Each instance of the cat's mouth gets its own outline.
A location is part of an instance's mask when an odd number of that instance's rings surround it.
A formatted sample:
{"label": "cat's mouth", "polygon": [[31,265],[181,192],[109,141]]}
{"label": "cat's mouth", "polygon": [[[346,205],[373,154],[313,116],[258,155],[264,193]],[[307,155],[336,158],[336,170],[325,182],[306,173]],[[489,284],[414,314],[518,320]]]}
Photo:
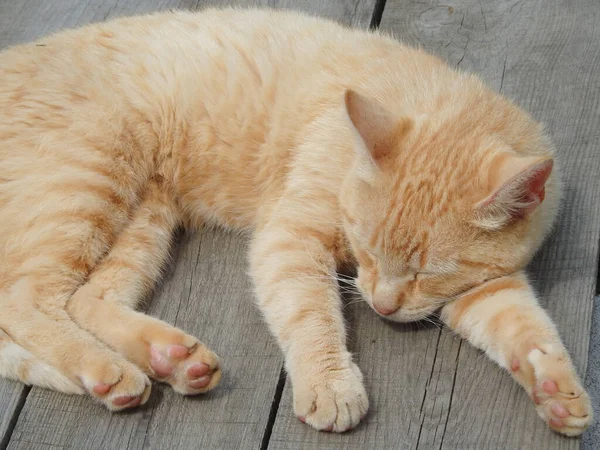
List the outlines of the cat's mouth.
{"label": "cat's mouth", "polygon": [[441,305],[435,304],[434,305],[418,308],[401,308],[395,313],[391,315],[382,317],[392,321],[404,323],[421,321],[433,315],[440,309]]}
{"label": "cat's mouth", "polygon": [[423,320],[431,316],[439,310],[445,301],[443,302],[438,299],[432,299],[424,304],[426,305],[415,307],[400,307],[395,311],[388,314],[385,314],[375,308],[370,297],[363,294],[362,296],[365,301],[376,314],[382,318],[393,322],[404,323],[415,322]]}
{"label": "cat's mouth", "polygon": [[425,297],[418,301],[410,300],[392,311],[385,311],[380,308],[376,308],[373,303],[373,299],[368,284],[362,285],[360,276],[352,279],[352,283],[355,289],[354,293],[359,294],[362,298],[378,316],[393,322],[404,323],[421,321],[432,315],[437,311],[448,301],[447,297],[441,298],[433,297],[429,298]]}

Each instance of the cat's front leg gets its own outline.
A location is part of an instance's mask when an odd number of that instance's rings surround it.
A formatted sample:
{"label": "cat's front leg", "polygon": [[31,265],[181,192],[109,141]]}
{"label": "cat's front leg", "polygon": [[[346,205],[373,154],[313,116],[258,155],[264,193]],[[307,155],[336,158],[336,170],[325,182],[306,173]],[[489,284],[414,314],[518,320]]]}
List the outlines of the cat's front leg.
{"label": "cat's front leg", "polygon": [[251,264],[259,305],[273,334],[277,339],[285,355],[285,367],[293,385],[294,409],[299,419],[319,430],[342,432],[355,427],[368,410],[368,398],[363,386],[362,375],[347,349],[341,301],[338,289],[335,260],[318,233],[301,231],[301,226],[290,228],[271,226],[256,233],[251,252]]}
{"label": "cat's front leg", "polygon": [[532,399],[539,415],[553,430],[568,435],[579,435],[591,424],[593,412],[587,395],[553,323],[544,310],[540,307],[524,274],[519,273],[514,275],[495,279],[465,294],[442,308],[442,318],[444,322],[474,345],[480,348],[503,368],[507,369],[524,388]]}

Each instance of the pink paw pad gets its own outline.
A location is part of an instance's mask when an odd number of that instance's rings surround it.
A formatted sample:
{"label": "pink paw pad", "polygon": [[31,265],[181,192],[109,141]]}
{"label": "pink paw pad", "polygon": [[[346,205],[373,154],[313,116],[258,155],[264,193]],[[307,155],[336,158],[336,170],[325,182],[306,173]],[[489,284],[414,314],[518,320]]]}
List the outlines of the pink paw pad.
{"label": "pink paw pad", "polygon": [[168,348],[168,355],[173,358],[181,359],[187,357],[189,354],[189,349],[186,347],[182,345],[173,345]]}
{"label": "pink paw pad", "polygon": [[519,359],[515,358],[514,357],[511,363],[511,371],[515,372],[519,370],[520,370],[520,363]]}
{"label": "pink paw pad", "polygon": [[555,418],[551,418],[549,421],[549,424],[554,427],[556,428],[560,428],[564,427],[564,422],[560,419]]}
{"label": "pink paw pad", "polygon": [[187,376],[192,380],[188,381],[188,387],[196,390],[206,388],[210,383],[211,379],[209,366],[203,363],[197,363],[189,367],[186,371]]}
{"label": "pink paw pad", "polygon": [[537,405],[541,404],[541,400],[538,395],[538,390],[537,386],[532,387],[532,391],[531,396],[535,404]]}
{"label": "pink paw pad", "polygon": [[157,348],[151,346],[151,359],[150,364],[152,369],[158,377],[165,378],[171,375],[173,371],[173,368],[168,359],[163,356]]}
{"label": "pink paw pad", "polygon": [[206,391],[218,383],[221,375],[217,357],[196,340],[188,336],[176,336],[169,342],[151,342],[149,351],[150,355],[149,367],[151,376],[159,381],[169,383],[176,392],[185,395],[196,395]]}
{"label": "pink paw pad", "polygon": [[187,374],[189,378],[195,379],[207,375],[210,370],[209,366],[205,364],[201,363],[200,363],[190,366],[187,370]]}
{"label": "pink paw pad", "polygon": [[211,380],[210,376],[204,376],[196,380],[190,381],[188,384],[191,388],[196,389],[202,389],[209,385]]}
{"label": "pink paw pad", "polygon": [[117,397],[113,400],[113,404],[116,406],[121,406],[134,407],[140,405],[142,398],[142,396],[120,396],[122,397]]}
{"label": "pink paw pad", "polygon": [[551,380],[544,380],[542,384],[542,388],[547,394],[552,395],[556,394],[558,392],[558,388],[557,383]]}
{"label": "pink paw pad", "polygon": [[102,383],[97,383],[93,388],[94,393],[98,394],[99,395],[103,395],[109,392],[111,389],[113,385]]}
{"label": "pink paw pad", "polygon": [[553,403],[555,404],[552,404],[551,410],[557,417],[561,418],[565,418],[569,416],[570,414],[568,410],[565,407],[558,403]]}

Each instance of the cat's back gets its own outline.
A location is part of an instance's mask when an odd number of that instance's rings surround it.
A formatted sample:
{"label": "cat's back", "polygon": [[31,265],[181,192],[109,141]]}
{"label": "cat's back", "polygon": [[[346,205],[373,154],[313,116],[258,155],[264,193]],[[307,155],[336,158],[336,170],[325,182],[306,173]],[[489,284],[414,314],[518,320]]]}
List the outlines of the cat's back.
{"label": "cat's back", "polygon": [[[354,33],[337,24],[298,13],[264,10],[211,9],[200,12],[172,12],[124,18],[65,31],[0,52],[0,157],[6,158],[7,139],[50,133],[56,129],[87,127],[91,124],[112,122],[112,128],[119,129],[126,122],[141,120],[140,128],[151,125],[160,145],[173,126],[167,116],[203,120],[208,114],[227,135],[228,125],[246,130],[281,114],[277,110],[283,100],[286,108],[306,93],[307,86],[318,87],[327,71],[343,73],[345,68],[332,61],[333,53],[345,54],[349,52],[330,50]],[[260,140],[264,131],[259,129],[250,133]]]}
{"label": "cat's back", "polygon": [[[433,57],[401,45],[395,40],[297,13],[262,10],[211,9],[200,12],[173,12],[120,19],[63,32],[0,53],[0,170],[10,179],[40,178],[40,173],[67,167],[65,161],[75,156],[89,159],[92,148],[96,166],[112,166],[119,161],[133,198],[157,162],[178,160],[183,197],[204,198],[207,204],[221,204],[223,216],[247,218],[234,224],[249,227],[258,208],[268,198],[280,193],[295,150],[301,146],[302,130],[328,111],[336,116],[320,145],[328,149],[327,153],[312,152],[316,162],[327,158],[347,164],[351,158],[349,129],[339,113],[345,88],[354,88],[370,94],[393,111],[424,112],[423,108],[435,108],[439,91],[454,91],[458,76]],[[0,200],[13,196],[0,184]],[[12,193],[23,191],[13,183]],[[178,168],[168,167],[172,175]]]}
{"label": "cat's back", "polygon": [[[308,115],[298,121],[300,104],[294,100],[306,93],[296,81],[303,80],[303,85],[320,85],[314,75],[322,73],[314,62],[328,59],[318,51],[326,44],[335,48],[333,41],[351,32],[338,25],[300,14],[258,10],[214,9],[197,13],[173,12],[121,19],[65,31],[0,52],[0,169],[4,175],[0,182],[0,212],[5,216],[24,218],[21,213],[33,204],[47,204],[40,194],[70,175],[92,179],[97,173],[118,174],[119,189],[133,202],[140,188],[154,169],[157,151],[185,153],[185,144],[208,161],[218,153],[228,160],[220,163],[221,178],[236,179],[236,184],[249,186],[261,183],[249,174],[247,166],[261,163],[264,173],[278,173],[286,164],[286,153],[294,144],[295,132]],[[176,140],[185,130],[186,144]],[[6,233],[13,227],[3,227]]]}
{"label": "cat's back", "polygon": [[[210,67],[212,73],[232,62],[226,59],[236,53],[243,54],[252,71],[267,70],[283,62],[291,62],[315,56],[315,48],[309,48],[312,41],[324,46],[328,42],[349,34],[362,32],[348,29],[333,22],[299,13],[259,9],[244,9],[224,8],[193,12],[185,11],[163,12],[142,16],[126,17],[59,32],[28,43],[17,45],[0,52],[0,76],[4,82],[1,94],[6,94],[15,84],[43,77],[43,82],[48,89],[54,85],[72,84],[76,75],[96,73],[99,77],[118,70],[121,77],[139,75],[138,82],[155,82],[170,72],[185,77],[186,70],[197,75],[195,70]],[[238,66],[237,70],[249,69]]]}

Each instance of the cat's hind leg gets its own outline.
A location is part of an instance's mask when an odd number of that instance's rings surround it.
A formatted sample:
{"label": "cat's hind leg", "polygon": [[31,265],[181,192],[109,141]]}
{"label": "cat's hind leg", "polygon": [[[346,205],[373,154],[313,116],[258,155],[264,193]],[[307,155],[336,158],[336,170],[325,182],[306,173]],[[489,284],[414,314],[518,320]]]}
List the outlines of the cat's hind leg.
{"label": "cat's hind leg", "polygon": [[85,392],[83,388],[73,382],[59,371],[14,342],[4,331],[0,330],[0,377],[16,380],[28,385],[33,385],[58,391],[70,394],[82,394]]}
{"label": "cat's hind leg", "polygon": [[[95,171],[93,166],[78,160],[58,171],[50,158],[43,166],[27,167],[29,174],[17,173],[11,183],[2,185],[2,195],[12,201],[2,204],[2,225],[0,229],[0,253],[2,257],[0,268],[0,328],[11,341],[4,340],[1,372],[41,386],[55,386],[53,380],[40,380],[44,372],[35,372],[38,376],[19,374],[18,369],[26,369],[25,361],[43,361],[45,367],[55,368],[45,374],[52,376],[57,370],[72,383],[113,410],[135,406],[146,401],[150,392],[150,380],[140,369],[73,322],[65,310],[67,300],[95,267],[113,242],[114,237],[128,220],[125,196],[108,175],[104,177]],[[35,360],[28,358],[19,348],[34,356]]]}
{"label": "cat's hind leg", "polygon": [[[79,327],[69,318],[63,306],[70,293],[66,288],[67,282],[58,275],[41,276],[37,273],[22,277],[6,291],[0,293],[2,312],[0,316],[0,327],[3,331],[2,337],[3,347],[0,351],[3,374],[30,384],[78,393],[86,392],[112,410],[119,410],[145,403],[150,393],[150,383],[146,375],[133,364]],[[69,386],[63,389],[55,376],[58,372],[79,390]],[[32,373],[31,368],[43,369]]]}
{"label": "cat's hind leg", "polygon": [[68,302],[67,311],[76,323],[125,356],[153,378],[168,383],[179,393],[190,395],[206,392],[218,384],[221,375],[218,357],[194,337],[162,321],[133,310],[159,277],[162,267],[167,259],[173,233],[180,220],[176,203],[164,186],[151,181],[144,199],[136,211],[131,221],[118,237],[108,254],[91,275],[87,283],[80,287]]}

